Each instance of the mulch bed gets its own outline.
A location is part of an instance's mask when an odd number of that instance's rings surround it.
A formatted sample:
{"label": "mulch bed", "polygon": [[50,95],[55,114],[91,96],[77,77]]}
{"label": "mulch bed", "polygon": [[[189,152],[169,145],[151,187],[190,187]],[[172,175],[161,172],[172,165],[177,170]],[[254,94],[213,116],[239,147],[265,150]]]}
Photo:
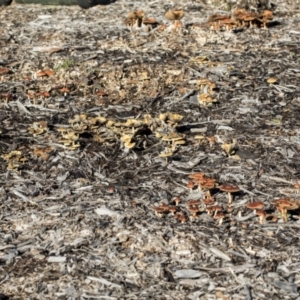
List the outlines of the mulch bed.
{"label": "mulch bed", "polygon": [[[19,299],[233,299],[299,299],[300,273],[299,229],[300,137],[300,55],[299,3],[277,4],[267,28],[247,26],[232,28],[207,26],[207,19],[214,14],[230,14],[224,6],[212,6],[198,1],[178,3],[184,11],[181,28],[175,28],[164,16],[170,4],[157,1],[141,2],[120,1],[110,6],[93,8],[85,11],[77,7],[57,7],[14,4],[0,11],[0,263],[0,298]],[[211,190],[212,204],[220,206],[225,218],[221,222],[206,210],[207,190],[192,185],[190,176],[198,171],[215,180]],[[129,12],[141,8],[148,17],[155,17],[159,24],[150,30],[128,26],[123,23]],[[261,223],[255,213],[246,207],[250,202],[263,201],[266,218]],[[294,205],[284,219],[275,200],[286,198]],[[232,204],[228,204],[228,194],[219,189],[221,183],[236,186],[240,189],[234,195]],[[199,200],[197,211],[193,216],[187,203],[192,200]],[[180,198],[178,205],[174,202],[175,196]],[[156,213],[157,207],[168,207]]]}

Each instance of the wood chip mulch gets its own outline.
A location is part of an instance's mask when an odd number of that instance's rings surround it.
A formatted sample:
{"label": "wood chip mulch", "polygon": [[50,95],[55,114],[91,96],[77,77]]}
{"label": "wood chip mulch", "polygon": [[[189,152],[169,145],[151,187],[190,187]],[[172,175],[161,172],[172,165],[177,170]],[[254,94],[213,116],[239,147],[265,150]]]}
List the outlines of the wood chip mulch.
{"label": "wood chip mulch", "polygon": [[256,300],[271,299],[299,299],[300,275],[300,193],[300,24],[300,2],[273,1],[276,7],[259,10],[228,10],[228,6],[221,3],[212,5],[199,1],[176,1],[176,7],[161,1],[129,1],[121,0],[109,6],[83,10],[76,6],[64,7],[14,4],[0,10],[0,292],[0,299],[189,299]]}

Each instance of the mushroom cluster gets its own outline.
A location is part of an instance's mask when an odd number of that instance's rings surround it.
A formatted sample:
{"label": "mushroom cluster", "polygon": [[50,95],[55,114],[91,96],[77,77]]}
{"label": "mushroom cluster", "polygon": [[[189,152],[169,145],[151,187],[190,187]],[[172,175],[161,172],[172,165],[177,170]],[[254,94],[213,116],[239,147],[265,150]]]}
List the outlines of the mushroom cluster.
{"label": "mushroom cluster", "polygon": [[[69,119],[69,125],[56,128],[56,130],[60,135],[59,142],[71,150],[76,150],[81,146],[80,141],[81,136],[85,133],[92,137],[95,142],[104,143],[108,143],[120,140],[123,144],[125,148],[130,149],[134,148],[138,143],[142,143],[142,132],[151,132],[156,138],[160,139],[165,147],[164,151],[159,155],[162,157],[168,157],[173,155],[174,153],[180,146],[185,144],[185,134],[182,134],[176,131],[178,124],[183,120],[183,116],[179,114],[170,112],[162,113],[153,118],[150,114],[146,114],[140,119],[129,118],[125,121],[109,118],[102,116],[88,116],[85,114],[75,115],[73,119]],[[49,132],[47,123],[43,121],[39,121],[34,123],[28,130],[35,137],[39,135],[47,134],[49,139],[53,138],[53,132]]]}
{"label": "mushroom cluster", "polygon": [[224,30],[228,31],[232,29],[241,28],[254,27],[263,28],[267,28],[268,24],[273,20],[273,15],[271,11],[267,10],[260,13],[256,13],[247,11],[243,9],[237,9],[233,11],[232,16],[228,15],[215,14],[209,17],[207,24],[208,27],[215,30]]}
{"label": "mushroom cluster", "polygon": [[8,164],[7,168],[8,170],[17,171],[21,164],[23,164],[27,162],[27,158],[25,157],[24,157],[22,152],[18,150],[13,150],[15,151],[12,151],[7,154],[0,155]]}
{"label": "mushroom cluster", "polygon": [[[239,187],[229,184],[218,184],[215,178],[206,176],[206,174],[202,172],[189,174],[189,180],[187,183],[187,187],[190,193],[192,193],[196,190],[200,191],[204,194],[204,198],[188,200],[183,205],[180,197],[175,197],[172,204],[170,205],[163,203],[153,207],[156,215],[161,217],[170,213],[174,218],[182,223],[186,223],[188,220],[193,221],[197,219],[199,215],[205,213],[217,221],[218,225],[221,225],[225,219],[232,220],[233,216],[233,211],[232,204],[234,195],[240,191]],[[261,201],[257,201],[246,204],[245,208],[253,211],[258,218],[259,223],[262,224],[266,221],[277,222],[279,216],[283,222],[287,222],[290,215],[287,213],[293,211],[293,215],[299,215],[300,201],[289,198],[281,198],[270,202],[273,205],[267,209],[265,203]],[[218,203],[215,198],[215,195],[221,192],[224,192],[228,194],[228,203]],[[238,211],[237,216],[241,219],[243,209]],[[298,184],[294,187],[298,189]]]}
{"label": "mushroom cluster", "polygon": [[[197,219],[200,213],[205,213],[217,221],[220,226],[224,219],[228,217],[231,209],[231,205],[234,193],[238,192],[239,188],[235,186],[227,184],[219,185],[214,178],[206,176],[206,174],[202,172],[194,173],[189,175],[189,179],[187,186],[191,193],[195,189],[204,193],[205,196],[201,199],[194,199],[186,201],[185,205],[181,205],[181,198],[176,196],[173,200],[174,204],[170,205],[164,203],[160,203],[159,206],[154,206],[153,208],[156,214],[161,217],[168,214],[172,214],[178,220],[183,223],[187,222],[187,220],[193,221]],[[217,203],[211,191],[218,192],[224,192],[228,193],[228,204],[221,205]]]}
{"label": "mushroom cluster", "polygon": [[[273,19],[273,13],[269,10],[265,10],[260,13],[253,12],[242,9],[235,9],[231,15],[214,14],[209,17],[208,21],[204,24],[193,24],[189,26],[196,30],[199,28],[209,28],[215,30],[224,30],[228,31],[234,29],[240,29],[250,27],[267,28],[270,23]],[[167,31],[168,32],[180,32],[183,27],[182,19],[184,16],[184,11],[180,9],[176,9],[170,10],[165,13],[165,18],[173,22],[170,24],[161,24],[153,17],[147,18],[143,10],[138,9],[138,10],[130,12],[124,20],[124,22],[130,30],[134,29],[143,28],[147,31],[150,31],[155,28],[157,32]]]}
{"label": "mushroom cluster", "polygon": [[178,9],[170,10],[165,13],[165,18],[173,22],[168,26],[165,24],[159,24],[155,18],[151,17],[147,18],[144,13],[143,10],[138,9],[138,10],[130,12],[128,15],[124,20],[125,25],[131,30],[134,29],[143,28],[147,31],[151,31],[152,29],[157,28],[156,30],[159,32],[166,30],[174,32],[176,32],[180,31],[183,25],[182,21],[180,20],[182,19],[184,15],[184,11]]}

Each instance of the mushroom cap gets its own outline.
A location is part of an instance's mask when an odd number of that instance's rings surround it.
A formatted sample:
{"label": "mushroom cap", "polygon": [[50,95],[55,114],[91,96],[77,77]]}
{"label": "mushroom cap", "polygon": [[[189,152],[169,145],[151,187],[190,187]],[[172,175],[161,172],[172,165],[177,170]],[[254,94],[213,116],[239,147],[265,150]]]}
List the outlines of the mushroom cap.
{"label": "mushroom cap", "polygon": [[300,188],[300,183],[295,183],[294,186],[295,189],[299,190]]}
{"label": "mushroom cap", "polygon": [[237,186],[230,185],[226,184],[223,184],[218,187],[221,191],[222,191],[230,193],[234,193],[240,191],[239,187]]}
{"label": "mushroom cap", "polygon": [[141,10],[135,10],[137,11],[133,11],[129,13],[127,18],[129,19],[133,19],[135,20],[140,19],[144,17],[144,12]]}
{"label": "mushroom cap", "polygon": [[153,17],[149,17],[151,18],[147,18],[143,19],[143,24],[148,25],[156,25],[158,24],[157,20]]}
{"label": "mushroom cap", "polygon": [[264,10],[262,14],[263,18],[271,20],[272,18],[273,20],[273,13],[272,12],[268,10]]}
{"label": "mushroom cap", "polygon": [[205,205],[212,205],[214,203],[214,199],[212,196],[211,198],[207,198],[202,200]]}
{"label": "mushroom cap", "polygon": [[198,212],[199,210],[200,209],[196,206],[188,206],[187,209],[189,212],[194,214]]}
{"label": "mushroom cap", "polygon": [[175,216],[175,219],[177,219],[182,223],[186,223],[187,222],[187,218],[185,214],[181,213],[177,213]]}
{"label": "mushroom cap", "polygon": [[206,207],[206,211],[210,213],[213,212],[218,212],[222,211],[222,207],[218,205],[214,205],[212,206]]}
{"label": "mushroom cap", "polygon": [[299,208],[299,204],[297,202],[293,201],[291,201],[284,203],[280,203],[277,207],[280,209],[293,210]]}
{"label": "mushroom cap", "polygon": [[174,202],[178,204],[179,202],[180,204],[181,200],[179,197],[175,197],[174,200]]}
{"label": "mushroom cap", "polygon": [[246,205],[247,208],[252,209],[262,209],[264,207],[264,203],[259,201],[251,203],[250,203]]}
{"label": "mushroom cap", "polygon": [[242,20],[245,21],[253,21],[257,18],[255,16],[247,15],[245,16],[243,16]]}
{"label": "mushroom cap", "polygon": [[280,198],[282,199],[275,200],[271,202],[273,205],[280,209],[285,209],[289,210],[297,209],[299,206],[299,204],[295,201],[293,199],[287,198]]}
{"label": "mushroom cap", "polygon": [[130,149],[134,147],[136,143],[134,142],[125,142],[124,145],[126,148]]}
{"label": "mushroom cap", "polygon": [[263,210],[257,210],[256,212],[256,216],[257,215],[261,217],[266,217],[266,212]]}
{"label": "mushroom cap", "polygon": [[170,10],[166,12],[165,17],[170,20],[178,20],[182,19],[184,15],[184,11],[182,10]]}
{"label": "mushroom cap", "polygon": [[228,15],[215,14],[211,16],[210,16],[208,20],[208,22],[213,22],[221,20],[228,19],[231,17]]}
{"label": "mushroom cap", "polygon": [[186,202],[186,206],[189,207],[193,206],[197,206],[201,204],[201,201],[199,200],[190,200]]}
{"label": "mushroom cap", "polygon": [[197,183],[202,184],[210,184],[214,183],[214,184],[216,183],[216,179],[209,177],[203,177],[203,178],[198,180]]}
{"label": "mushroom cap", "polygon": [[209,207],[211,208],[209,209],[213,209],[215,211],[221,211],[222,209],[222,207],[218,205],[214,205]]}
{"label": "mushroom cap", "polygon": [[169,209],[168,209],[170,213],[176,213],[177,211],[176,207],[172,206],[169,206]]}
{"label": "mushroom cap", "polygon": [[207,181],[209,182],[204,181],[204,182],[199,183],[201,187],[201,188],[206,189],[213,189],[215,186],[215,181]]}
{"label": "mushroom cap", "polygon": [[221,22],[219,23],[226,25],[236,25],[236,21],[232,19],[224,19],[219,21]]}
{"label": "mushroom cap", "polygon": [[214,219],[221,219],[225,217],[225,214],[221,212],[218,212],[214,217]]}
{"label": "mushroom cap", "polygon": [[192,189],[193,187],[194,189],[195,183],[193,181],[189,181],[187,184],[187,187]]}
{"label": "mushroom cap", "polygon": [[271,77],[267,79],[267,81],[269,84],[273,84],[277,82],[277,79],[273,77]]}

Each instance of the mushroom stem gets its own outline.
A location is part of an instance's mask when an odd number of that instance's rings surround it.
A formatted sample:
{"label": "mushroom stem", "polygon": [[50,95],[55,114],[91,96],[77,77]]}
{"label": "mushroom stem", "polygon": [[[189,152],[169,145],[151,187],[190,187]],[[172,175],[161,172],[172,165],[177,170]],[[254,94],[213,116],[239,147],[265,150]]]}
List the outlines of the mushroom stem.
{"label": "mushroom stem", "polygon": [[231,193],[229,191],[228,193],[228,204],[232,204],[233,197]]}

